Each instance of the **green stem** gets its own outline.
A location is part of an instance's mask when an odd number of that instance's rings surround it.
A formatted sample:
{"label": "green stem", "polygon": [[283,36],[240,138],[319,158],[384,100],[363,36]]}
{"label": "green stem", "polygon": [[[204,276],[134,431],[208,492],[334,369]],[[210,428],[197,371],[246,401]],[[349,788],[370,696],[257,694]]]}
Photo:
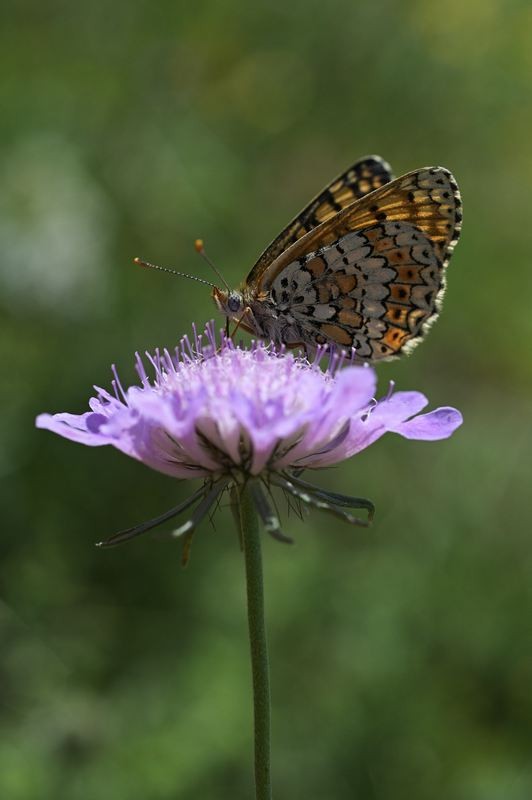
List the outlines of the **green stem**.
{"label": "green stem", "polygon": [[251,654],[254,709],[255,773],[256,800],[271,800],[270,751],[270,696],[268,652],[265,626],[263,580],[260,532],[257,515],[248,483],[240,488],[239,499],[241,536],[245,558],[248,618]]}

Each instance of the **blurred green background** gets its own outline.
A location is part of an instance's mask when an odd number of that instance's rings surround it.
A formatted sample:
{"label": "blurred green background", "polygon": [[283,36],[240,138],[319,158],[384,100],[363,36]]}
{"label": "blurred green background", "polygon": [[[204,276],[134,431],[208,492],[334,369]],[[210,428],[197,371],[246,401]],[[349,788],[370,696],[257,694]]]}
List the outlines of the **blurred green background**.
{"label": "blurred green background", "polygon": [[39,411],[84,411],[93,383],[109,386],[112,361],[125,381],[133,380],[133,351],[167,345],[214,314],[207,288],[134,268],[133,255],[210,277],[192,247],[198,235],[231,283],[238,284],[265,245],[329,179],[362,154],[381,153],[399,174],[430,163],[451,168],[463,189],[464,233],[450,267],[444,314],[411,359],[379,367],[382,389],[392,377],[400,388],[422,390],[436,406],[453,404],[463,411],[466,424],[446,443],[416,443],[390,436],[320,480],[323,485],[370,497],[378,505],[375,526],[364,533],[319,516],[285,521],[296,547],[264,541],[273,694],[275,798],[385,800],[528,800],[532,795],[532,539],[530,535],[531,359],[532,6],[525,0],[306,2],[47,2],[7,0],[0,29],[0,231],[2,528],[0,570],[0,796],[9,800],[145,800],[251,798],[251,702],[242,560],[227,508],[197,535],[189,569],[181,572],[179,547],[145,538],[106,553],[93,548],[94,541],[165,510],[191,490],[111,450],[84,448],[32,427]]}

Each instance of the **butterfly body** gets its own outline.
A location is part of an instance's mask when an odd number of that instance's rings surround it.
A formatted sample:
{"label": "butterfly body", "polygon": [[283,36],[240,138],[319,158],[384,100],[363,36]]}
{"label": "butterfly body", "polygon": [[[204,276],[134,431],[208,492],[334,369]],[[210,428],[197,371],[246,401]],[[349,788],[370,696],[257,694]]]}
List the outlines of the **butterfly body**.
{"label": "butterfly body", "polygon": [[437,167],[419,169],[393,181],[388,164],[374,156],[358,162],[333,182],[296,218],[264,252],[238,291],[228,292],[215,288],[213,295],[219,310],[253,335],[292,347],[299,346],[311,349],[319,345],[355,348],[357,359],[371,362],[391,358],[410,351],[423,337],[439,312],[445,286],[445,270],[461,226],[461,202],[456,182],[447,170]]}

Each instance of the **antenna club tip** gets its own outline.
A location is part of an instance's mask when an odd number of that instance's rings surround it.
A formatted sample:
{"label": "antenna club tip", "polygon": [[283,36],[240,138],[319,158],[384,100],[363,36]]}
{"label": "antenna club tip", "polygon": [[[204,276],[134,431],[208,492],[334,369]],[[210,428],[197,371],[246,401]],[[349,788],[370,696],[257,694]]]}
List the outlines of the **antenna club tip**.
{"label": "antenna club tip", "polygon": [[194,245],[195,250],[199,253],[202,253],[204,250],[204,244],[203,240],[199,238],[195,240]]}
{"label": "antenna club tip", "polygon": [[146,267],[147,263],[140,258],[139,257],[135,257],[133,260],[133,264],[134,263],[141,266],[142,267]]}

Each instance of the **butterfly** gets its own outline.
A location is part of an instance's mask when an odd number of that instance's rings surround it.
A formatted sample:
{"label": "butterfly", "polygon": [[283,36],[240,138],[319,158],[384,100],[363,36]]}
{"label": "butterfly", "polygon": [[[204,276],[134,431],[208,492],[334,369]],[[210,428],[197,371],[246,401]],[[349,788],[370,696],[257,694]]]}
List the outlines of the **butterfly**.
{"label": "butterfly", "polygon": [[255,336],[291,347],[301,347],[311,352],[316,346],[354,348],[357,360],[373,362],[393,358],[409,352],[421,341],[439,314],[445,289],[445,271],[460,234],[462,218],[460,192],[450,171],[441,167],[423,167],[394,179],[389,165],[379,156],[368,156],[358,161],[329,184],[279,235],[264,251],[238,290],[213,288],[212,293],[216,306],[228,319]]}

